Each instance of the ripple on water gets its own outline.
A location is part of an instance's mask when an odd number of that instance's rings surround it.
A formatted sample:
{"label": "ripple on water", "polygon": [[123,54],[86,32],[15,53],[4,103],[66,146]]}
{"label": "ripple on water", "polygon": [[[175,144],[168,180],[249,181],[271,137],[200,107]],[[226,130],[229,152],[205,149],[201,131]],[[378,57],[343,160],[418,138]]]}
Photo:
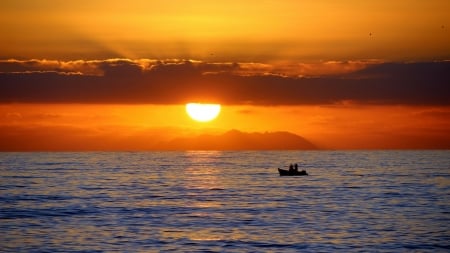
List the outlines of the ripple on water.
{"label": "ripple on water", "polygon": [[[393,251],[448,252],[450,243],[450,157],[447,151],[403,152],[299,152],[168,152],[82,153],[0,153],[0,226],[2,250],[6,252],[31,251],[67,252],[80,251],[98,252],[111,251],[173,251],[224,252],[276,252]],[[297,161],[311,176],[297,178],[279,177],[276,168]],[[175,171],[172,164],[178,164]]]}

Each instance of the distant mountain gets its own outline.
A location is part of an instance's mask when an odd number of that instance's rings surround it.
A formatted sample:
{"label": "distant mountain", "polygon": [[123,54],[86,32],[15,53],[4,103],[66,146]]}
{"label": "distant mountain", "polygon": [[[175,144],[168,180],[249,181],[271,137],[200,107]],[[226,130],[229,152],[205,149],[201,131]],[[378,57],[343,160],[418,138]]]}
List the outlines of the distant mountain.
{"label": "distant mountain", "polygon": [[235,130],[231,130],[221,135],[214,135],[206,134],[193,137],[183,138],[177,138],[167,142],[161,143],[160,147],[161,149],[182,150],[311,150],[318,149],[316,146],[304,138],[289,132],[277,132],[255,133],[248,133]]}

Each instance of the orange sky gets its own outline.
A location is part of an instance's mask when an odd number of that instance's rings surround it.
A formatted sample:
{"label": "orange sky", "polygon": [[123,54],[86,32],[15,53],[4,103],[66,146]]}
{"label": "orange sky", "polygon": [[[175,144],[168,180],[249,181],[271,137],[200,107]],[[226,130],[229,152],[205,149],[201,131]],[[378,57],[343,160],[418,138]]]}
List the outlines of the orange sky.
{"label": "orange sky", "polygon": [[4,35],[0,40],[1,58],[37,58],[73,60],[78,59],[100,59],[117,57],[134,59],[139,58],[183,58],[228,61],[255,61],[290,60],[295,61],[372,59],[397,60],[423,60],[448,59],[450,52],[450,17],[448,13],[450,3],[446,0],[408,0],[390,1],[386,0],[368,1],[349,0],[345,1],[321,0],[314,1],[286,0],[217,1],[197,0],[188,1],[180,0],[130,0],[125,3],[100,0],[61,1],[41,0],[17,0],[0,2],[0,33]]}
{"label": "orange sky", "polygon": [[168,141],[174,138],[206,134],[220,134],[231,129],[238,129],[245,132],[266,132],[287,131],[303,136],[320,148],[329,149],[377,149],[392,148],[396,149],[421,148],[448,148],[450,123],[450,107],[398,106],[363,106],[359,105],[335,106],[278,106],[274,107],[258,106],[223,106],[221,114],[216,120],[206,123],[195,122],[187,116],[182,105],[92,105],[66,104],[60,105],[22,104],[10,104],[0,106],[1,150],[116,150],[139,150],[158,149],[158,141]]}
{"label": "orange sky", "polygon": [[[14,0],[0,2],[0,130],[0,150],[125,150],[158,149],[158,143],[182,136],[193,136],[206,133],[220,134],[235,128],[245,132],[288,131],[304,137],[322,149],[450,148],[450,92],[448,87],[450,68],[450,1],[442,0],[420,1],[333,1],[329,0],[307,1],[292,0],[280,1],[204,1],[200,0],[146,1],[130,0],[120,4],[101,0],[79,1]],[[183,104],[195,101],[222,102],[222,112],[215,121],[204,123],[195,122],[186,115]]]}

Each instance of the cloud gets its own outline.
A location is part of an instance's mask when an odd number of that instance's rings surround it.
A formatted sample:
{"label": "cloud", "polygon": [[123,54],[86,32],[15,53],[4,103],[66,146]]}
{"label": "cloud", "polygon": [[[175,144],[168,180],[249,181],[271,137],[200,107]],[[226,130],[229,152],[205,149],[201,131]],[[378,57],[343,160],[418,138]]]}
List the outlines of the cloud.
{"label": "cloud", "polygon": [[377,61],[329,62],[304,64],[300,63],[213,63],[189,60],[168,60],[162,61],[146,59],[131,60],[127,59],[111,59],[107,60],[76,61],[20,60],[0,60],[0,103],[126,103],[177,104],[192,101],[215,101],[228,104],[284,105],[355,103],[386,104],[450,105],[450,61],[407,63],[385,63]]}

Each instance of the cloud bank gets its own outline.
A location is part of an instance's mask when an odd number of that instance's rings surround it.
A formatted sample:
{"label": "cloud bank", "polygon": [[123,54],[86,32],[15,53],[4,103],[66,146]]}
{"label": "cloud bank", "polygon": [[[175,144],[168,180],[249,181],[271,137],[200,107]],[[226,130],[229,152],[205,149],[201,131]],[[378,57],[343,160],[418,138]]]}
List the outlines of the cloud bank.
{"label": "cloud bank", "polygon": [[342,103],[399,104],[415,105],[450,105],[450,61],[403,63],[388,63],[375,61],[327,62],[311,64],[287,63],[264,64],[260,63],[216,63],[174,59],[161,61],[148,59],[131,60],[127,59],[107,59],[109,60],[73,61],[30,60],[0,60],[0,103],[75,103],[178,104],[193,101],[213,101],[225,104],[284,105],[333,104]]}

